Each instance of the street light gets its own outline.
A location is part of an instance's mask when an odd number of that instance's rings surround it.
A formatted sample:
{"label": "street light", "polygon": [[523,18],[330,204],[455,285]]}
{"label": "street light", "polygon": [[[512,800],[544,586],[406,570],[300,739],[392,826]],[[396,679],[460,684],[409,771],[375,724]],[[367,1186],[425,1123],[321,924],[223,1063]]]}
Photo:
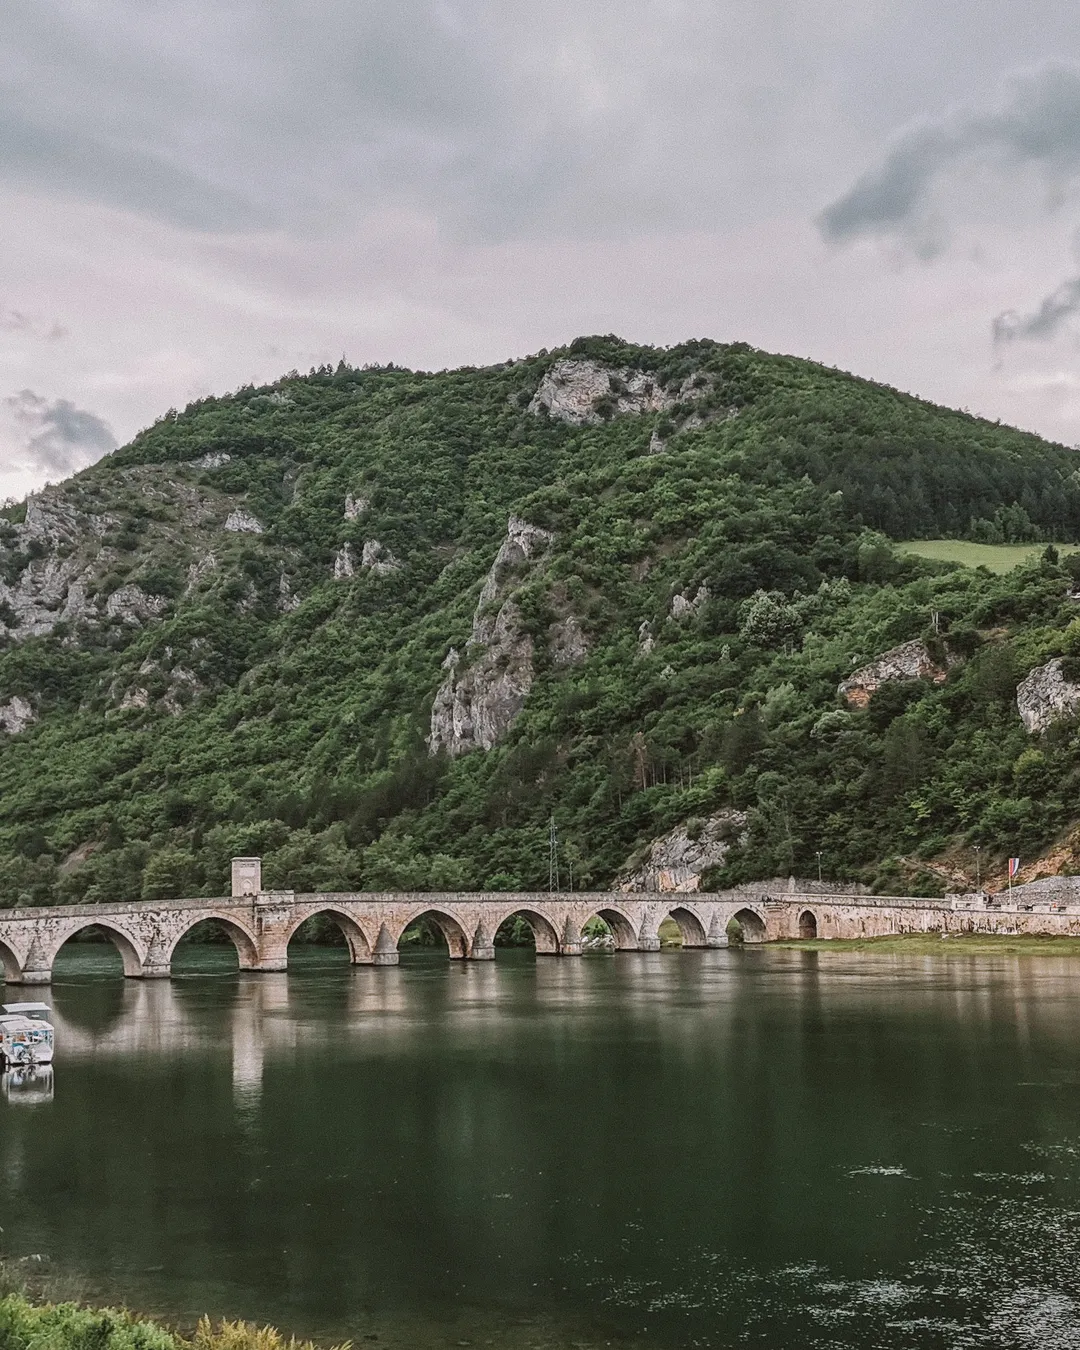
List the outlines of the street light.
{"label": "street light", "polygon": [[818,876],[819,886],[822,882],[822,850],[815,850],[817,860]]}
{"label": "street light", "polygon": [[981,846],[975,844],[974,849],[976,854],[977,874],[977,890],[981,890]]}

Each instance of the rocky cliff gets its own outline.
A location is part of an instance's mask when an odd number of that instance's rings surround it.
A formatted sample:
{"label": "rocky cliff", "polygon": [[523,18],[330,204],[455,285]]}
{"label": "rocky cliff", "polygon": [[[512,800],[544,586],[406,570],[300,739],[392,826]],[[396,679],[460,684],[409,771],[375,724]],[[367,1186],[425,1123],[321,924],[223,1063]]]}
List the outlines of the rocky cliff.
{"label": "rocky cliff", "polygon": [[474,749],[490,750],[507,731],[521,711],[533,682],[533,640],[523,625],[514,593],[552,544],[552,533],[511,515],[505,536],[482,587],[463,655],[452,647],[442,666],[447,673],[436,694],[432,708],[428,744],[432,755],[444,750],[453,757]]}
{"label": "rocky cliff", "polygon": [[872,662],[858,669],[838,686],[838,693],[852,707],[863,708],[868,705],[874,693],[884,684],[926,679],[940,685],[948,678],[947,666],[936,661],[923,640],[913,640],[888,650]]}
{"label": "rocky cliff", "polygon": [[1080,684],[1066,678],[1063,672],[1063,658],[1055,658],[1046,664],[1031,670],[1018,686],[1016,697],[1017,708],[1026,730],[1032,734],[1044,731],[1055,722],[1075,717],[1080,713]]}

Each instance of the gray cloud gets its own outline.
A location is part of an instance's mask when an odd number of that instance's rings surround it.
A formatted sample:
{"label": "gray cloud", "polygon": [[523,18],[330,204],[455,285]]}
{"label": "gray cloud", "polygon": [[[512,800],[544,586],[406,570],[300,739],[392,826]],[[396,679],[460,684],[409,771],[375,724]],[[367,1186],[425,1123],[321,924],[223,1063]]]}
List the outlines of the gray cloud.
{"label": "gray cloud", "polygon": [[916,244],[916,251],[928,255],[936,251],[937,245],[918,247],[925,234],[931,190],[953,168],[967,161],[989,159],[1005,170],[1027,165],[1041,168],[1051,185],[1059,186],[1080,172],[1080,66],[1049,64],[1030,73],[1013,78],[1001,106],[987,113],[963,107],[940,119],[921,121],[901,133],[880,163],[863,174],[850,189],[822,212],[817,223],[828,240],[843,242],[861,235],[897,235]]}
{"label": "gray cloud", "polygon": [[36,124],[12,109],[0,108],[0,172],[13,181],[46,186],[56,191],[146,214],[183,228],[205,231],[233,231],[267,227],[275,222],[269,207],[258,208],[237,192],[217,186],[163,155],[123,145],[112,145],[73,126],[52,127]]}
{"label": "gray cloud", "polygon": [[27,388],[4,400],[16,423],[28,433],[20,458],[24,469],[47,474],[67,474],[94,461],[115,448],[117,441],[109,425],[95,414],[78,408],[70,401],[62,398],[50,401]]}
{"label": "gray cloud", "polygon": [[1045,297],[1032,312],[1024,314],[1008,310],[995,318],[992,327],[995,344],[1024,340],[1047,341],[1057,336],[1068,319],[1080,311],[1080,276],[1067,280]]}

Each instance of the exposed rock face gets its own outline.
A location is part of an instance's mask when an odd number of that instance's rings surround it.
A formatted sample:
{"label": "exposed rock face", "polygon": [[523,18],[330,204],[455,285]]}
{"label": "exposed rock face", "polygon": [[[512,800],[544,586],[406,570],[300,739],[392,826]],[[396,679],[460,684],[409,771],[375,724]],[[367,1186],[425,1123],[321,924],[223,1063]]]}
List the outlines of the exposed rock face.
{"label": "exposed rock face", "polygon": [[839,685],[838,692],[852,707],[863,708],[868,705],[874,692],[885,683],[909,681],[925,678],[939,684],[946,680],[948,672],[935,662],[924,642],[913,640],[889,650],[872,662],[856,671]]}
{"label": "exposed rock face", "polygon": [[19,696],[13,696],[5,703],[0,705],[0,730],[10,735],[18,734],[37,721],[37,715],[29,701]]}
{"label": "exposed rock face", "polygon": [[475,749],[492,749],[519,714],[534,680],[533,641],[522,626],[520,611],[512,596],[520,572],[545,552],[553,539],[552,533],[511,516],[505,538],[484,583],[474,614],[472,630],[466,646],[467,667],[458,651],[452,648],[442,666],[448,672],[436,695],[432,708],[429,750],[433,755],[444,749],[453,757]]}
{"label": "exposed rock face", "polygon": [[129,584],[120,587],[109,596],[105,606],[105,611],[108,618],[132,625],[138,625],[149,619],[156,617],[169,605],[165,598],[146,594],[138,585]]}
{"label": "exposed rock face", "polygon": [[653,455],[660,454],[666,452],[666,441],[655,428],[651,435],[648,450],[648,454]]}
{"label": "exposed rock face", "polygon": [[1065,679],[1062,673],[1062,658],[1055,658],[1043,666],[1033,669],[1018,686],[1016,698],[1018,711],[1027,731],[1034,734],[1042,731],[1055,722],[1076,716],[1080,709],[1080,686]]}
{"label": "exposed rock face", "polygon": [[364,543],[361,560],[361,567],[371,571],[378,575],[385,575],[399,570],[401,565],[392,552],[377,540],[369,540]]}
{"label": "exposed rock face", "polygon": [[575,615],[570,614],[551,625],[548,633],[551,649],[552,661],[558,669],[582,663],[588,654],[589,646],[587,637]]}
{"label": "exposed rock face", "polygon": [[654,377],[643,372],[612,368],[590,359],[562,358],[545,374],[527,410],[535,414],[544,409],[553,418],[577,425],[598,424],[604,420],[603,412],[596,406],[606,400],[609,413],[648,413],[668,410],[678,402],[683,393],[665,391]]}
{"label": "exposed rock face", "polygon": [[357,519],[368,510],[370,502],[365,496],[354,496],[350,492],[345,498],[343,515],[345,520],[351,521]]}
{"label": "exposed rock face", "polygon": [[355,572],[355,566],[350,544],[346,543],[338,552],[334,560],[333,575],[335,580],[340,580],[352,577]]}
{"label": "exposed rock face", "polygon": [[296,609],[300,603],[300,597],[294,595],[286,572],[282,570],[279,576],[279,593],[277,603],[277,610],[282,613],[287,613]]}
{"label": "exposed rock face", "polygon": [[217,562],[215,555],[211,551],[197,561],[190,564],[188,568],[185,596],[189,595],[198,588],[203,581],[216,570]]}
{"label": "exposed rock face", "polygon": [[693,597],[688,597],[684,592],[677,592],[672,598],[670,606],[670,617],[677,621],[694,618],[711,596],[707,585],[703,582],[697,589]]}
{"label": "exposed rock face", "polygon": [[647,891],[687,893],[699,890],[702,872],[723,862],[732,844],[744,838],[747,818],[743,811],[723,810],[701,822],[694,830],[696,838],[691,838],[684,823],[652,843],[646,858],[639,866],[620,877],[615,884],[615,889],[628,892]]}
{"label": "exposed rock face", "polygon": [[[117,705],[120,711],[148,709],[155,700],[150,688],[156,688],[160,692],[163,682],[166,688],[156,701],[158,706],[172,716],[179,716],[193,699],[205,688],[193,671],[178,662],[173,665],[173,648],[166,646],[159,658],[149,657],[139,666],[137,674],[141,679],[125,690]],[[114,683],[109,695],[115,700],[119,693],[118,683]]]}
{"label": "exposed rock face", "polygon": [[647,655],[652,652],[656,644],[651,624],[647,621],[643,621],[639,627],[637,636],[639,651],[640,655]]}
{"label": "exposed rock face", "polygon": [[228,452],[209,452],[191,462],[194,468],[206,470],[211,470],[223,467],[231,462],[232,457]]}
{"label": "exposed rock face", "polygon": [[229,532],[259,534],[264,533],[264,527],[255,517],[242,508],[236,508],[228,514],[223,526],[224,530]]}

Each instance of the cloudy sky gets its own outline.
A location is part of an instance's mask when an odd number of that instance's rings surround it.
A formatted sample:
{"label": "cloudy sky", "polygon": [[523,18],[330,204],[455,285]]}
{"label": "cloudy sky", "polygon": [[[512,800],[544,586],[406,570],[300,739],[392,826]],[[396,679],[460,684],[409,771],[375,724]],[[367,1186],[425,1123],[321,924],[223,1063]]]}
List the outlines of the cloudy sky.
{"label": "cloudy sky", "polygon": [[661,344],[704,335],[805,355],[1071,442],[1080,442],[1080,5],[1060,0],[686,0],[403,0],[5,0],[0,50],[0,495],[16,495],[91,461],[172,405],[337,358],[435,367],[500,360],[598,331]]}

